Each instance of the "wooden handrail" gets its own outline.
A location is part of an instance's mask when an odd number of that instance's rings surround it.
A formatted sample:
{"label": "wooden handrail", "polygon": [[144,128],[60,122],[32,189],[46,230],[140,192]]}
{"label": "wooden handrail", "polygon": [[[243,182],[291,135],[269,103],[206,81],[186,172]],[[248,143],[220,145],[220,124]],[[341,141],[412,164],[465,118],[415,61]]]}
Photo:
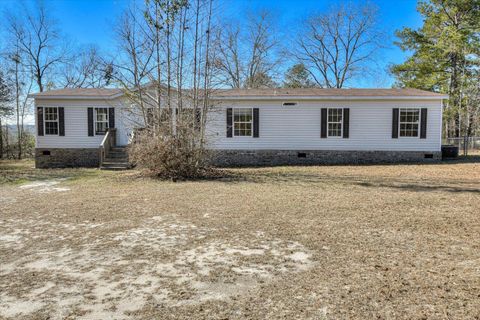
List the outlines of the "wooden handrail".
{"label": "wooden handrail", "polygon": [[100,147],[104,147],[108,142],[109,138],[110,139],[109,135],[110,137],[110,132],[108,129],[101,143]]}
{"label": "wooden handrail", "polygon": [[116,129],[114,128],[109,128],[106,133],[105,136],[102,141],[99,148],[100,156],[99,154],[100,160],[99,158],[100,166],[102,165],[112,148],[116,146]]}

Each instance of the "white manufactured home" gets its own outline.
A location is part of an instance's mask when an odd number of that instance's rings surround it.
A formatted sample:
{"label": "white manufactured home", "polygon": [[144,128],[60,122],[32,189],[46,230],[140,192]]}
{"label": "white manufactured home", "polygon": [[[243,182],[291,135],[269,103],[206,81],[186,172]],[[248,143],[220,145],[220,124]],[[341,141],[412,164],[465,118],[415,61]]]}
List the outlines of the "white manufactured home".
{"label": "white manufactured home", "polygon": [[[382,163],[433,161],[441,159],[442,105],[446,95],[413,89],[313,89],[242,89],[218,90],[213,94],[214,108],[207,118],[208,147],[214,155],[213,160],[217,165],[269,165],[292,164]],[[36,167],[97,166],[102,165],[105,149],[105,136],[107,132],[114,134],[113,145],[106,146],[115,151],[127,146],[131,140],[133,128],[127,116],[131,104],[119,89],[61,89],[31,95],[35,99],[36,131]]]}

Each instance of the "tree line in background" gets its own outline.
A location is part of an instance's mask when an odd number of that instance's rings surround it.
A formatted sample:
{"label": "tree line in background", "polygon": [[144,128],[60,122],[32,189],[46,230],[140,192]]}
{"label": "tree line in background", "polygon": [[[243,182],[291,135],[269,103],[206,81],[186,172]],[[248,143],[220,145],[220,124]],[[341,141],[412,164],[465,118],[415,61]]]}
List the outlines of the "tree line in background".
{"label": "tree line in background", "polygon": [[480,0],[430,0],[418,2],[417,10],[423,16],[424,25],[417,30],[405,28],[397,32],[398,43],[401,49],[412,53],[404,63],[392,66],[391,70],[397,80],[397,85],[434,91],[449,94],[450,98],[444,112],[444,135],[448,137],[456,137],[480,135]]}
{"label": "tree line in background", "polygon": [[[221,2],[209,0],[147,0],[130,5],[117,21],[114,29],[118,50],[115,54],[104,52],[97,46],[78,47],[60,32],[59,24],[40,1],[33,7],[19,7],[5,13],[1,28],[0,66],[0,128],[4,128],[7,121],[16,123],[15,137],[5,137],[5,130],[0,131],[0,149],[6,140],[16,150],[9,155],[21,158],[30,151],[31,139],[24,129],[24,118],[32,113],[30,93],[56,88],[116,86],[125,90],[140,117],[149,121],[165,123],[165,117],[169,117],[170,131],[176,131],[178,125],[174,123],[184,116],[162,114],[158,107],[164,102],[170,110],[173,105],[192,104],[197,115],[190,117],[192,121],[199,121],[197,110],[206,111],[209,92],[216,88],[269,88],[273,87],[300,88],[318,87],[327,88],[345,88],[355,80],[367,77],[375,70],[375,63],[388,37],[378,24],[378,8],[371,4],[358,5],[345,2],[306,18],[297,36],[290,40],[281,37],[273,16],[269,11],[250,13],[241,21],[225,21],[221,14]],[[417,9],[424,19],[423,26],[416,30],[405,28],[397,32],[397,45],[410,54],[404,63],[389,67],[396,79],[395,86],[425,89],[449,94],[450,98],[445,109],[444,136],[479,135],[480,85],[479,56],[480,0],[430,0],[419,2]],[[148,82],[156,85],[155,95],[142,88]],[[200,122],[196,127],[206,120],[200,115]],[[0,157],[6,153],[0,150]]]}

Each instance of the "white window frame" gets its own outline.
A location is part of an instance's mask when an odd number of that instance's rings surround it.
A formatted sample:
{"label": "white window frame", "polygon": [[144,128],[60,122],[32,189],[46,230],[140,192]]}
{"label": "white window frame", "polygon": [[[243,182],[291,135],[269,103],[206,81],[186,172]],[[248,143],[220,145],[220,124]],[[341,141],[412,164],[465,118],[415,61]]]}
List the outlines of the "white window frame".
{"label": "white window frame", "polygon": [[[232,113],[232,136],[241,138],[244,137],[253,137],[253,108],[249,108],[247,107],[245,108],[239,107],[237,108],[233,108]],[[236,135],[235,132],[235,123],[249,123],[251,124],[250,131],[250,135]],[[251,121],[235,121],[235,110],[250,110],[251,114]]]}
{"label": "white window frame", "polygon": [[[344,127],[343,123],[344,119],[344,109],[342,108],[327,108],[327,137],[334,138],[342,138],[343,136],[343,131]],[[339,122],[337,121],[333,122],[329,121],[329,110],[341,110],[341,121]],[[330,135],[329,125],[330,123],[335,124],[340,124],[340,135],[334,135],[336,136]]]}
{"label": "white window frame", "polygon": [[[417,138],[420,136],[421,124],[421,108],[419,107],[408,107],[406,108],[399,108],[398,123],[398,137],[403,139],[404,138]],[[406,124],[417,124],[417,135],[415,136],[402,136],[401,133],[401,123]],[[402,111],[411,111],[415,109],[418,113],[418,122],[402,122],[401,120],[401,115]]]}
{"label": "white window frame", "polygon": [[[94,134],[102,136],[106,134],[109,128],[109,108],[107,107],[95,107],[94,110]],[[106,125],[106,129],[105,133],[97,133],[97,123],[101,123],[105,122],[105,121],[97,121],[97,113],[98,109],[106,109]]]}
{"label": "white window frame", "polygon": [[[57,136],[59,136],[59,111],[58,107],[43,107],[43,121],[44,131],[44,135]],[[56,122],[57,126],[57,134],[47,133],[47,128],[46,124],[47,122],[52,123],[52,122]],[[56,120],[47,120],[46,117],[47,109],[55,109],[56,111]]]}

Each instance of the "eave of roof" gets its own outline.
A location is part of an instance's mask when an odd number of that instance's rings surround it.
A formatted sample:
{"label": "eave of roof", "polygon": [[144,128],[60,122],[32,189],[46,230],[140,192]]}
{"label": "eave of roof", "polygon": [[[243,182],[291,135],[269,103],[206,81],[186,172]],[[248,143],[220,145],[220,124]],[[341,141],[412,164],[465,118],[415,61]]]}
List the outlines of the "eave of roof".
{"label": "eave of roof", "polygon": [[285,96],[272,95],[268,96],[218,96],[214,95],[209,98],[215,100],[223,100],[227,101],[232,100],[280,100],[291,101],[293,100],[298,101],[321,100],[364,100],[440,100],[447,99],[450,97],[448,95],[426,96],[363,96],[295,96],[291,95]]}
{"label": "eave of roof", "polygon": [[123,91],[119,89],[114,89],[102,88],[98,89],[94,88],[68,88],[66,89],[62,89],[47,91],[29,95],[28,98],[51,100],[109,100],[117,98],[123,95]]}
{"label": "eave of roof", "polygon": [[[281,89],[224,89],[214,90],[209,97],[213,100],[295,100],[299,101],[304,100],[403,100],[429,100],[448,99],[448,95],[431,92],[422,90],[406,88],[402,89],[384,89],[380,88],[376,89],[323,89],[319,88],[291,89],[279,88]],[[76,88],[71,89],[63,89],[48,91],[30,95],[28,96],[36,99],[49,100],[111,100],[123,96],[124,92],[120,89],[96,88]]]}
{"label": "eave of roof", "polygon": [[288,89],[284,87],[279,89],[238,89],[218,90],[213,92],[211,97],[216,100],[310,100],[383,100],[406,99],[425,99],[429,100],[444,99],[448,99],[448,95],[416,89],[406,88],[397,88],[357,89],[311,88]]}

